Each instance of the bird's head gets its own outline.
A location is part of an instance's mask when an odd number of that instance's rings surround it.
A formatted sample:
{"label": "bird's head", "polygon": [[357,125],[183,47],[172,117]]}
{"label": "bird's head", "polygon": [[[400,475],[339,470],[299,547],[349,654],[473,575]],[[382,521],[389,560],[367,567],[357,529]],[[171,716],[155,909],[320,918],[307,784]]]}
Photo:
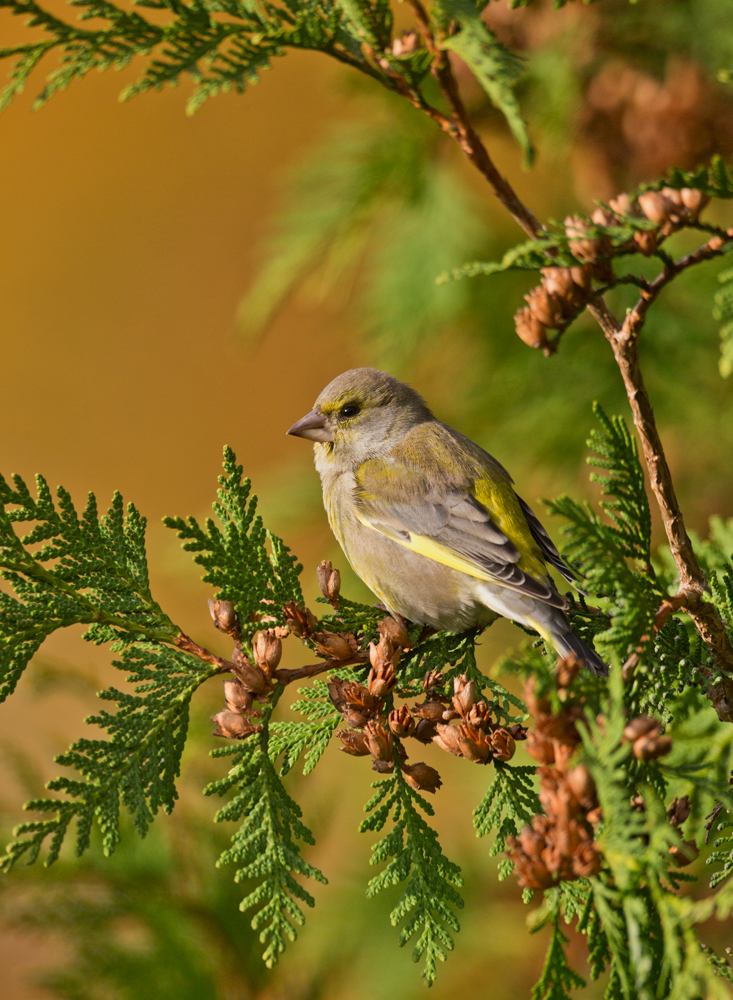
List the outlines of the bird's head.
{"label": "bird's head", "polygon": [[398,441],[409,427],[433,418],[431,412],[417,392],[387,373],[371,368],[359,368],[345,372],[332,381],[320,394],[312,411],[293,425],[286,433],[318,442],[316,450],[318,458],[332,457],[345,466],[355,467],[375,455],[387,450]]}

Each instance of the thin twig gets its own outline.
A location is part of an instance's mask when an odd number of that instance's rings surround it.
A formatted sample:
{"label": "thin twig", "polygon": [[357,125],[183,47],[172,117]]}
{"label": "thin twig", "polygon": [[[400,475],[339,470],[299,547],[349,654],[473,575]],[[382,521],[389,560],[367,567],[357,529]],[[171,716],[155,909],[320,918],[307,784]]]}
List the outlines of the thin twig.
{"label": "thin twig", "polygon": [[175,645],[183,651],[192,655],[205,662],[209,663],[218,667],[221,672],[226,672],[233,671],[235,668],[232,662],[221,657],[217,656],[204,647],[201,646],[184,633],[179,633],[174,640]]}
{"label": "thin twig", "polygon": [[[354,656],[347,659],[331,658],[301,667],[292,669],[284,668],[275,670],[273,676],[276,680],[284,685],[305,677],[310,677],[329,670],[339,669],[347,666],[364,663],[369,660],[369,651],[359,651]],[[236,672],[236,667],[233,662],[214,654],[206,648],[201,646],[184,633],[179,633],[174,642],[178,648],[203,661],[218,667],[221,673]]]}
{"label": "thin twig", "polygon": [[320,662],[293,669],[279,669],[275,671],[275,678],[284,685],[301,678],[313,676],[326,671],[366,662],[369,658],[369,651],[362,651],[347,659],[330,658]]}
{"label": "thin twig", "polygon": [[665,267],[658,277],[647,284],[636,304],[626,317],[620,332],[623,336],[638,336],[649,308],[656,299],[664,287],[677,277],[682,271],[692,266],[725,253],[724,247],[733,239],[733,230],[729,230],[723,238],[716,234],[706,243],[695,251],[675,261],[665,255]]}
{"label": "thin twig", "polygon": [[625,275],[616,277],[615,276],[613,281],[606,284],[596,290],[595,295],[602,296],[607,292],[622,284],[629,284],[645,290],[649,288],[650,284],[648,280],[640,276],[629,273]]}
{"label": "thin twig", "polygon": [[363,42],[361,48],[365,55],[379,65],[388,79],[391,86],[417,109],[421,111],[436,122],[443,131],[450,135],[455,133],[455,125],[451,119],[427,102],[419,88],[411,88],[403,76],[394,70],[387,59],[380,57],[368,43]]}
{"label": "thin twig", "polygon": [[455,79],[448,56],[435,39],[428,16],[420,0],[410,0],[410,4],[427,47],[435,55],[431,69],[450,108],[451,117],[443,128],[457,143],[467,157],[489,182],[498,200],[504,205],[521,228],[532,238],[537,237],[542,228],[535,216],[519,199],[507,179],[502,176],[493,162],[485,146],[470,122]]}
{"label": "thin twig", "polygon": [[[695,591],[681,591],[673,597],[665,598],[656,613],[653,626],[653,635],[657,635],[671,615],[682,609],[687,610],[689,603],[696,603],[699,599],[699,594]],[[639,645],[633,653],[628,656],[622,667],[622,674],[625,684],[630,681],[640,661],[640,657],[643,652],[643,645],[650,639],[647,634],[641,636]]]}

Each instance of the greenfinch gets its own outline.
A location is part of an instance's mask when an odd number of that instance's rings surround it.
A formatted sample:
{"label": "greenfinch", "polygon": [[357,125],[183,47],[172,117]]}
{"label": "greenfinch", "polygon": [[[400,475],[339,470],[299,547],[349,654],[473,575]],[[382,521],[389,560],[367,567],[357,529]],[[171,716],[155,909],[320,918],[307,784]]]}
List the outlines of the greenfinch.
{"label": "greenfinch", "polygon": [[563,656],[573,655],[595,674],[606,677],[609,667],[572,629],[564,612],[568,605],[548,573],[548,563],[572,584],[576,576],[564,561],[532,510],[515,492],[511,476],[496,459],[463,435],[437,419],[417,392],[391,375],[371,368],[359,368],[342,373],[321,392],[312,411],[288,429],[288,434],[312,440],[329,523],[353,569],[391,613],[442,631],[458,632],[492,623],[499,614],[536,631]]}

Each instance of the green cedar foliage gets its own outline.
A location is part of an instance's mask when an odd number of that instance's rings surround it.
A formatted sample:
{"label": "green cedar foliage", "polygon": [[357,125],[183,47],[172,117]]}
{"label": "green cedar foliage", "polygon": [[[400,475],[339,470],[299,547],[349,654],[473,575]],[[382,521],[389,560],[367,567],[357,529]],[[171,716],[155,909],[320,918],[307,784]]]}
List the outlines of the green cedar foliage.
{"label": "green cedar foliage", "polygon": [[[308,775],[316,766],[326,749],[331,737],[342,721],[342,715],[335,710],[329,698],[326,683],[318,679],[309,688],[300,688],[298,692],[302,697],[293,703],[291,708],[305,717],[305,721],[286,721],[270,723],[270,757],[275,760],[282,755],[280,772],[283,776],[288,773],[305,751],[303,774]],[[354,671],[348,668],[332,672],[334,676],[350,680],[357,680]]]}
{"label": "green cedar foliage", "polygon": [[[60,65],[48,75],[46,85],[36,99],[36,107],[92,70],[123,69],[137,56],[146,60],[142,75],[122,92],[121,100],[167,85],[176,85],[184,75],[193,79],[194,91],[186,109],[192,114],[210,96],[258,82],[259,73],[289,48],[319,50],[377,80],[389,89],[395,89],[395,75],[419,94],[419,86],[433,59],[425,49],[395,57],[391,51],[393,10],[387,0],[288,0],[280,5],[264,1],[256,5],[235,0],[196,0],[189,4],[176,0],[139,0],[130,12],[106,0],[74,0],[73,6],[80,7],[79,21],[101,20],[105,27],[87,30],[56,16],[32,0],[0,0],[0,6],[19,16],[29,16],[29,24],[45,33],[39,40],[0,49],[0,58],[14,59],[8,84],[0,97],[0,109],[25,88],[28,78],[48,53],[58,52]],[[483,25],[478,16],[481,8],[466,0],[442,0],[429,10],[436,32],[454,25],[461,30],[445,40],[445,49],[454,49],[471,65],[490,100],[503,113],[529,160],[532,148],[512,89],[521,71],[518,62]],[[170,14],[165,23],[143,17],[140,7]]]}
{"label": "green cedar foliage", "polygon": [[[652,617],[672,578],[651,549],[650,517],[636,446],[623,422],[596,409],[599,426],[590,437],[595,480],[603,487],[602,514],[562,497],[550,506],[566,520],[570,557],[583,575],[591,598],[574,599],[571,612],[577,629],[614,662],[610,683],[583,672],[572,688],[586,714],[580,758],[593,776],[604,817],[596,838],[605,860],[600,875],[551,888],[532,921],[534,930],[551,927],[547,961],[534,994],[539,1000],[562,999],[582,982],[568,963],[560,921],[575,925],[588,941],[591,976],[608,975],[608,998],[719,995],[726,964],[699,943],[696,925],[714,913],[724,917],[733,905],[727,778],[733,767],[733,730],[719,723],[703,692],[716,679],[680,615],[673,615],[655,637]],[[100,697],[117,705],[116,713],[100,712],[87,721],[107,730],[107,740],[80,739],[57,761],[80,775],[49,783],[65,797],[33,799],[27,807],[55,817],[21,825],[5,859],[7,868],[22,857],[32,862],[50,837],[49,862],[57,859],[67,828],[75,821],[77,854],[87,849],[96,822],[107,854],[119,843],[120,808],[129,813],[137,833],[144,836],[158,809],[173,809],[191,696],[219,668],[174,646],[179,632],[150,596],[144,564],[144,522],[132,507],[125,518],[120,498],[101,519],[91,499],[81,519],[61,489],[58,512],[42,479],[35,500],[21,481],[4,488],[2,562],[15,597],[3,591],[4,668],[8,683],[15,679],[22,645],[67,624],[86,622],[94,642],[112,642],[133,692],[109,688]],[[301,688],[293,722],[271,719],[284,688],[278,685],[263,708],[257,735],[213,751],[213,757],[229,759],[229,772],[204,790],[228,798],[214,818],[238,824],[218,863],[236,865],[235,879],[247,884],[241,909],[251,909],[267,965],[275,964],[314,901],[301,879],[327,880],[300,852],[314,840],[282,778],[302,758],[306,775],[316,766],[341,720],[321,679]],[[459,867],[446,858],[429,820],[434,807],[408,784],[399,766],[399,743],[395,741],[395,771],[378,782],[362,830],[389,830],[373,848],[373,863],[385,866],[368,884],[370,897],[390,886],[404,886],[390,920],[402,925],[398,942],[415,941],[413,955],[429,983],[453,946],[461,880]],[[235,603],[247,643],[262,612],[282,622],[282,602],[302,599],[296,562],[283,543],[264,529],[236,457],[227,448],[214,521],[168,519],[220,597]],[[448,699],[454,677],[465,674],[489,700],[498,724],[509,726],[527,718],[524,705],[495,678],[482,675],[475,660],[476,633],[424,635],[417,625],[401,661],[397,697],[420,697],[425,671],[442,671],[438,690]],[[479,836],[492,834],[494,855],[541,811],[531,765],[496,762],[473,820]],[[710,895],[696,904],[680,895],[679,886],[692,877],[674,867],[669,852],[682,837],[666,820],[666,804],[686,794],[692,806],[687,831],[698,844],[716,823]],[[650,710],[662,717],[673,739],[670,757],[637,761],[622,736],[627,719]],[[733,617],[733,567],[725,550],[731,531],[720,522],[701,552],[711,574],[713,595],[728,623]],[[338,612],[324,615],[318,628],[350,629],[361,648],[374,638],[378,612],[344,599]],[[505,660],[504,667],[551,689],[553,660],[539,643]],[[633,650],[640,658],[630,682],[622,682],[621,662]],[[338,670],[343,680],[361,681],[366,667]],[[15,523],[35,522],[26,536],[16,535]],[[500,861],[499,877],[511,874],[512,862]]]}
{"label": "green cedar foliage", "polygon": [[[518,837],[523,825],[530,823],[533,816],[540,811],[534,780],[535,767],[496,763],[494,777],[484,797],[473,813],[474,825],[479,837],[493,832],[494,838],[490,851],[491,856],[503,854],[508,836]],[[503,857],[499,863],[499,878],[504,879],[513,873],[513,864]]]}
{"label": "green cedar foliage", "polygon": [[224,475],[219,477],[218,500],[212,505],[219,523],[210,517],[202,528],[195,518],[165,518],[164,523],[178,533],[185,551],[195,552],[194,561],[205,569],[202,579],[216,590],[217,596],[234,604],[244,636],[258,630],[257,615],[278,613],[282,622],[282,605],[288,601],[303,602],[299,579],[302,567],[279,538],[264,528],[261,517],[256,514],[257,499],[250,495],[251,480],[243,478],[243,471],[231,449],[224,448]]}
{"label": "green cedar foliage", "polygon": [[236,882],[258,879],[257,886],[241,901],[240,910],[257,909],[251,923],[264,947],[263,960],[268,967],[274,966],[290,941],[296,938],[295,926],[304,924],[304,917],[297,900],[314,907],[314,899],[293,876],[298,875],[326,883],[327,879],[318,869],[304,861],[293,838],[313,845],[313,836],[301,820],[301,810],[285,789],[270,760],[268,721],[281,692],[277,692],[264,713],[262,733],[250,741],[212,751],[212,757],[232,757],[228,776],[209,784],[204,791],[205,795],[235,793],[214,817],[217,822],[241,820],[241,825],[233,835],[231,847],[222,853],[217,865],[233,863],[239,866],[235,875]]}
{"label": "green cedar foliage", "polygon": [[423,817],[434,815],[434,809],[426,799],[408,785],[399,767],[399,754],[395,753],[395,774],[374,784],[377,790],[364,808],[372,814],[361,823],[360,831],[381,831],[391,817],[393,825],[389,832],[373,846],[371,864],[387,863],[384,869],[368,883],[367,895],[371,897],[391,886],[405,883],[401,897],[390,915],[390,921],[395,926],[405,921],[399,936],[399,945],[404,945],[417,935],[412,955],[413,961],[424,963],[423,974],[427,984],[432,985],[436,977],[436,960],[445,961],[454,944],[451,932],[456,933],[461,929],[453,909],[464,907],[463,900],[458,891],[463,883],[459,867],[444,856],[436,833]]}
{"label": "green cedar foliage", "polygon": [[[254,5],[231,0],[197,0],[189,5],[175,0],[140,0],[136,7],[168,12],[170,16],[164,25],[147,19],[136,10],[129,12],[106,0],[81,0],[79,20],[100,19],[106,23],[102,29],[84,29],[54,16],[32,0],[3,0],[2,5],[21,17],[30,15],[30,24],[45,31],[42,40],[0,50],[0,57],[16,57],[10,82],[3,95],[3,104],[22,91],[31,72],[47,53],[58,50],[61,65],[51,72],[35,103],[40,106],[57,92],[92,70],[122,69],[136,57],[147,58],[145,69],[137,81],[122,91],[121,100],[167,85],[175,85],[184,74],[192,77],[195,89],[186,109],[192,114],[207,98],[232,89],[242,92],[248,84],[256,83],[260,72],[289,47],[320,50],[373,75],[374,71],[361,53],[353,23],[346,12],[346,3],[316,2]],[[373,32],[383,38],[389,35],[391,18],[386,4],[374,8]]]}
{"label": "green cedar foliage", "polygon": [[[66,490],[58,489],[58,511],[45,480],[39,477],[36,499],[17,476],[12,487],[0,480],[0,566],[15,595],[0,591],[2,691],[7,696],[45,637],[58,628],[80,623],[90,625],[84,637],[99,644],[108,642],[122,657],[113,665],[124,672],[133,692],[110,687],[99,694],[103,701],[116,703],[116,713],[103,711],[86,721],[107,731],[107,739],[80,739],[56,762],[77,772],[80,778],[58,777],[47,786],[65,797],[33,798],[26,808],[54,817],[20,824],[3,862],[6,871],[22,858],[32,864],[50,837],[46,864],[56,861],[70,825],[76,823],[75,852],[80,856],[90,845],[93,826],[99,827],[105,853],[112,853],[120,838],[120,807],[131,815],[136,832],[143,837],[159,808],[169,813],[175,804],[181,755],[186,741],[191,697],[202,683],[219,672],[219,668],[175,647],[180,632],[150,596],[144,542],[145,521],[131,505],[126,512],[118,494],[108,513],[99,519],[93,495],[80,518]],[[245,901],[246,906],[259,906],[253,921],[261,930],[267,964],[273,964],[294,932],[287,918],[303,921],[294,898],[312,902],[290,873],[324,877],[300,858],[293,836],[310,843],[312,838],[299,819],[300,810],[286,792],[269,759],[267,722],[255,745],[238,747],[229,776],[206,790],[220,794],[244,783],[216,818],[244,820],[226,857],[245,866],[239,871],[262,880]],[[220,523],[208,520],[204,529],[194,520],[169,519],[221,597],[233,600],[244,623],[268,601],[302,600],[295,560],[281,540],[264,529],[234,454],[227,448],[215,511]],[[28,535],[18,535],[15,524],[35,522]]]}
{"label": "green cedar foliage", "polygon": [[[58,488],[58,508],[46,481],[39,475],[35,499],[22,478],[15,476],[12,485],[0,477],[0,548],[3,576],[14,588],[17,598],[1,593],[0,605],[3,639],[0,651],[3,673],[0,696],[3,701],[11,693],[28,662],[46,637],[56,630],[76,623],[89,625],[85,638],[96,643],[134,638],[168,642],[175,636],[175,628],[150,595],[144,540],[145,520],[131,504],[125,513],[122,497],[117,493],[107,514],[99,518],[95,498],[91,493],[80,517],[67,491]],[[13,526],[33,522],[35,526],[27,535],[19,536]]]}
{"label": "green cedar foliage", "polygon": [[[67,797],[33,799],[30,809],[56,817],[22,824],[4,862],[8,869],[22,856],[33,862],[49,837],[47,864],[56,860],[69,825],[76,823],[76,854],[87,849],[93,824],[102,831],[105,852],[111,852],[117,842],[120,804],[132,814],[137,831],[143,836],[158,809],[172,810],[176,795],[174,782],[186,737],[190,697],[213,670],[171,647],[178,630],[150,596],[144,541],[145,521],[131,504],[126,511],[118,493],[106,515],[99,517],[93,494],[80,517],[67,491],[58,489],[58,508],[44,479],[38,476],[35,499],[19,476],[14,478],[12,487],[0,478],[0,567],[14,594],[0,591],[0,691],[5,699],[13,690],[24,668],[49,634],[77,623],[89,626],[83,638],[98,644],[109,642],[123,655],[115,664],[135,687],[134,695],[110,687],[100,697],[118,703],[115,715],[104,712],[88,720],[109,730],[110,740],[79,740],[57,762],[78,771],[83,781],[61,776],[48,786]],[[17,533],[14,525],[35,524],[25,536]]]}
{"label": "green cedar foliage", "polygon": [[568,966],[564,945],[568,943],[560,928],[559,906],[557,901],[559,894],[555,890],[552,895],[554,906],[548,907],[548,917],[546,921],[539,921],[533,928],[534,933],[544,927],[546,922],[550,924],[551,935],[544,966],[540,979],[532,990],[532,1000],[571,1000],[568,990],[583,988],[586,984],[584,980]]}

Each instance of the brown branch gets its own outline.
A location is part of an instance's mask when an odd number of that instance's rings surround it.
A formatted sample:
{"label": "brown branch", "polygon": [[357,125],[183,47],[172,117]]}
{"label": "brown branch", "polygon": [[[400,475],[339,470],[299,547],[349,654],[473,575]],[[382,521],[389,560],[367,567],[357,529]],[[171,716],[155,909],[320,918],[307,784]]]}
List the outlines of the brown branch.
{"label": "brown branch", "polygon": [[[715,236],[694,252],[672,263],[642,291],[639,299],[622,324],[614,329],[615,319],[606,311],[597,317],[611,346],[625,385],[635,424],[640,437],[650,478],[650,484],[656,498],[680,579],[680,591],[704,592],[705,579],[687,534],[652,408],[644,383],[639,363],[638,341],[648,310],[665,286],[686,268],[721,254],[724,242],[719,236]],[[733,650],[727,642],[729,656],[727,669],[733,671]],[[703,619],[710,616],[703,610]],[[715,645],[721,648],[720,642],[716,640]]]}
{"label": "brown branch", "polygon": [[431,69],[450,108],[451,116],[442,127],[456,142],[467,157],[489,182],[496,196],[529,237],[537,237],[542,228],[535,216],[519,199],[507,179],[503,177],[494,164],[485,146],[470,122],[455,79],[448,56],[436,40],[427,14],[420,0],[410,0],[410,4],[427,47],[435,55]]}
{"label": "brown branch", "polygon": [[[341,659],[334,657],[298,668],[289,669],[285,668],[277,669],[272,676],[279,682],[285,685],[302,678],[313,676],[323,672],[369,661],[369,651],[360,651],[348,659]],[[174,642],[177,647],[203,661],[218,667],[221,673],[236,672],[236,667],[233,662],[218,656],[201,646],[184,633],[179,633]]]}
{"label": "brown branch", "polygon": [[725,235],[727,239],[716,234],[706,243],[695,251],[675,261],[670,261],[659,276],[648,284],[643,290],[639,299],[624,321],[621,332],[630,337],[638,336],[641,330],[648,310],[663,289],[685,269],[724,253],[724,247],[733,237],[733,230],[729,230]]}
{"label": "brown branch", "polygon": [[[612,315],[605,305],[596,301],[591,310],[601,325],[612,349],[625,386],[635,426],[639,435],[652,489],[658,505],[669,544],[678,571],[681,593],[685,595],[684,606],[703,641],[710,651],[717,668],[725,675],[722,683],[708,692],[721,720],[733,721],[733,650],[717,608],[702,599],[705,579],[687,533],[651,405],[639,364],[638,339],[647,309],[659,292],[672,278],[662,274],[652,285],[658,284],[650,301],[640,308],[638,303],[621,326],[614,328]],[[689,266],[699,260],[690,260],[683,266]],[[649,294],[644,292],[640,301]],[[633,315],[638,308],[637,318]]]}
{"label": "brown branch", "polygon": [[[638,333],[630,334],[625,323],[621,328],[611,332],[604,331],[612,349],[625,386],[634,422],[641,441],[651,486],[661,513],[663,523],[679,575],[681,589],[703,592],[705,581],[688,537],[657,427],[651,403],[644,382],[639,363],[638,344]],[[733,668],[733,650],[730,667]]]}
{"label": "brown branch", "polygon": [[180,632],[174,641],[177,647],[205,662],[209,663],[218,667],[221,672],[228,672],[234,670],[234,664],[230,661],[217,656],[198,644],[188,636]]}
{"label": "brown branch", "polygon": [[293,669],[276,669],[274,676],[281,683],[286,685],[296,680],[306,677],[310,677],[329,670],[339,669],[348,666],[369,661],[369,651],[363,651],[346,660],[333,657],[316,663]]}
{"label": "brown branch", "polygon": [[427,102],[419,89],[412,89],[403,77],[392,68],[388,59],[379,56],[368,43],[363,42],[361,47],[365,55],[376,63],[385,73],[394,89],[417,109],[421,111],[436,122],[443,131],[450,135],[455,133],[455,125],[451,119]]}
{"label": "brown branch", "polygon": [[427,102],[419,90],[411,90],[402,77],[388,69],[387,71],[393,80],[396,90],[418,109],[422,111],[436,122],[446,134],[454,136],[455,126],[452,120]]}

